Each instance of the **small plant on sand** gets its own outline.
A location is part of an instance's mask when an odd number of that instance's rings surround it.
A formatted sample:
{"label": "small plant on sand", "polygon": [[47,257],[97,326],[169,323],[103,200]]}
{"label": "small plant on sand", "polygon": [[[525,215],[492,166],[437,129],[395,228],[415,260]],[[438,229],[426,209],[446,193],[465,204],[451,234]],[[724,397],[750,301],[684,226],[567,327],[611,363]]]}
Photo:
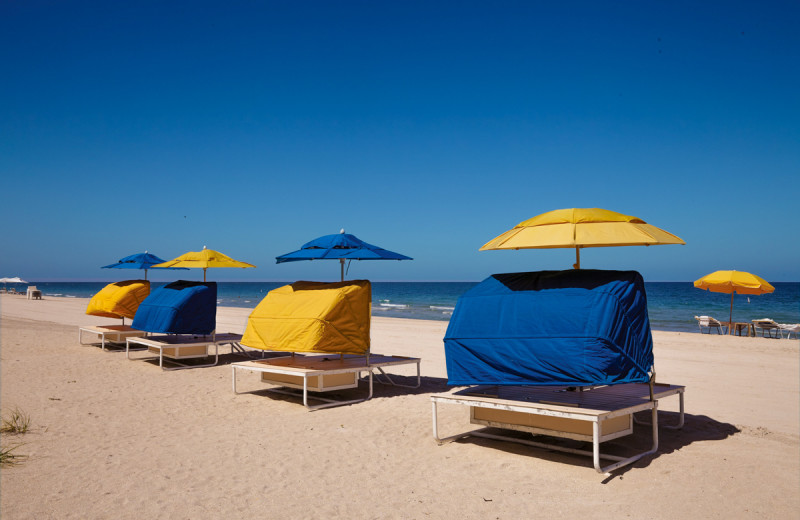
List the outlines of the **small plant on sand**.
{"label": "small plant on sand", "polygon": [[14,453],[14,450],[21,445],[16,445],[14,446],[4,447],[0,448],[0,466],[6,467],[7,466],[13,466],[18,464],[24,461],[28,456]]}
{"label": "small plant on sand", "polygon": [[0,427],[0,433],[24,434],[28,431],[30,424],[30,416],[18,408],[15,407],[11,412],[9,416],[2,418],[2,424]]}

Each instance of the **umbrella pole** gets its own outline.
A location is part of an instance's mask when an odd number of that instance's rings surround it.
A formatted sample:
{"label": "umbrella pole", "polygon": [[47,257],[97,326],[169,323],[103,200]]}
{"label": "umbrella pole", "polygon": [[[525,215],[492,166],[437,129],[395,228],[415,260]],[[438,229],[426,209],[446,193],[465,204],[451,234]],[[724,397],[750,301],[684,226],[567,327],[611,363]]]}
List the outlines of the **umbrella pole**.
{"label": "umbrella pole", "polygon": [[203,268],[204,276],[204,284],[206,281],[206,273],[207,269],[205,268]]}
{"label": "umbrella pole", "polygon": [[729,334],[731,334],[733,330],[732,311],[735,291],[732,291],[731,296],[730,310],[729,319]]}
{"label": "umbrella pole", "polygon": [[344,279],[344,268],[345,260],[341,258],[340,259],[340,264],[341,280],[343,283]]}
{"label": "umbrella pole", "polygon": [[573,266],[574,269],[580,269],[580,247],[576,247],[576,262]]}

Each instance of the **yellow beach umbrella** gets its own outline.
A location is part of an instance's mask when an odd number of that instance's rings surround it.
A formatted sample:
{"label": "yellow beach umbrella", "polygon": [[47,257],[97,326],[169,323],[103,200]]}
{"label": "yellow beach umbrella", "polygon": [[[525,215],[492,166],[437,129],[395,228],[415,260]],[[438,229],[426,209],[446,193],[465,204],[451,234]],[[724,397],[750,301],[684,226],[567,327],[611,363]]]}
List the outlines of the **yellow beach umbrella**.
{"label": "yellow beach umbrella", "polygon": [[682,239],[666,231],[651,225],[638,218],[599,208],[573,208],[550,211],[521,222],[511,229],[486,243],[480,250],[520,249],[533,248],[576,248],[576,261],[573,268],[580,269],[580,249],[589,247],[644,246],[670,244],[686,244]]}
{"label": "yellow beach umbrella", "polygon": [[172,260],[159,264],[154,265],[151,267],[174,267],[197,268],[202,268],[204,272],[204,283],[206,280],[206,269],[222,267],[225,268],[253,268],[257,266],[251,264],[235,260],[220,252],[208,249],[204,246],[203,250],[198,252],[190,251]]}
{"label": "yellow beach umbrella", "polygon": [[774,292],[774,287],[762,278],[747,272],[731,270],[720,270],[707,275],[695,281],[693,285],[697,288],[722,293],[731,294],[731,303],[730,308],[729,323],[732,323],[732,313],[734,293],[752,295],[759,295]]}

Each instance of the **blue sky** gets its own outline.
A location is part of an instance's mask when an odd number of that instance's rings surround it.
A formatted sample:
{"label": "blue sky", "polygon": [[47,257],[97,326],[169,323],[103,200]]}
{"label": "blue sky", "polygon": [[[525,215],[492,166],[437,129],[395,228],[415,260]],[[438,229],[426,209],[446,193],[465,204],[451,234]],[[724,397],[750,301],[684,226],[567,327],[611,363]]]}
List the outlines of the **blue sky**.
{"label": "blue sky", "polygon": [[[771,281],[799,281],[798,203],[800,195],[800,7],[797,2],[694,2],[684,1],[577,2],[297,1],[267,2],[91,2],[0,1],[0,174],[2,178],[0,276],[20,276],[28,280],[115,280],[131,273],[98,269],[128,254],[148,250],[166,259],[207,246],[256,265],[258,269],[213,271],[208,277],[219,280],[337,279],[335,262],[275,264],[274,257],[294,250],[308,240],[344,229],[364,240],[416,258],[411,262],[353,262],[348,276],[377,280],[479,280],[494,272],[570,268],[573,250],[477,251],[482,244],[526,218],[554,209],[595,206],[635,216],[682,237],[688,245],[586,249],[580,257],[584,268],[638,269],[648,281],[690,281],[717,269],[749,270]],[[195,280],[201,271],[180,275]]]}

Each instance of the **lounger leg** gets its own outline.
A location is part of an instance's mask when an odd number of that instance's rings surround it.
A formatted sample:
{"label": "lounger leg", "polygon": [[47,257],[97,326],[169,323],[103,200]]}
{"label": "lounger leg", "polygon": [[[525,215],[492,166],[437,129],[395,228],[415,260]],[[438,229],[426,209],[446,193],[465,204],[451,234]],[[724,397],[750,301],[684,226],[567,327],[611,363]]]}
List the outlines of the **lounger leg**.
{"label": "lounger leg", "polygon": [[[661,427],[665,429],[670,429],[674,430],[681,429],[684,425],[685,416],[684,401],[684,392],[678,392],[679,402],[679,416],[677,424],[673,425],[669,425],[663,424]],[[644,421],[639,420],[634,416],[634,422],[637,424],[642,424],[644,425],[651,424]]]}
{"label": "lounger leg", "polygon": [[421,386],[420,363],[418,362],[416,363],[417,375],[417,381],[416,385],[408,385],[395,383],[388,374],[384,371],[382,367],[377,367],[381,375],[382,375],[387,379],[388,383],[383,383],[376,375],[376,379],[381,383],[385,384],[389,384],[393,386],[409,388],[418,388]]}
{"label": "lounger leg", "polygon": [[438,426],[438,413],[437,402],[434,400],[432,400],[432,410],[433,432],[433,436],[437,444],[441,445],[445,443],[450,442],[470,435],[473,432],[466,432],[443,438],[439,437]]}

